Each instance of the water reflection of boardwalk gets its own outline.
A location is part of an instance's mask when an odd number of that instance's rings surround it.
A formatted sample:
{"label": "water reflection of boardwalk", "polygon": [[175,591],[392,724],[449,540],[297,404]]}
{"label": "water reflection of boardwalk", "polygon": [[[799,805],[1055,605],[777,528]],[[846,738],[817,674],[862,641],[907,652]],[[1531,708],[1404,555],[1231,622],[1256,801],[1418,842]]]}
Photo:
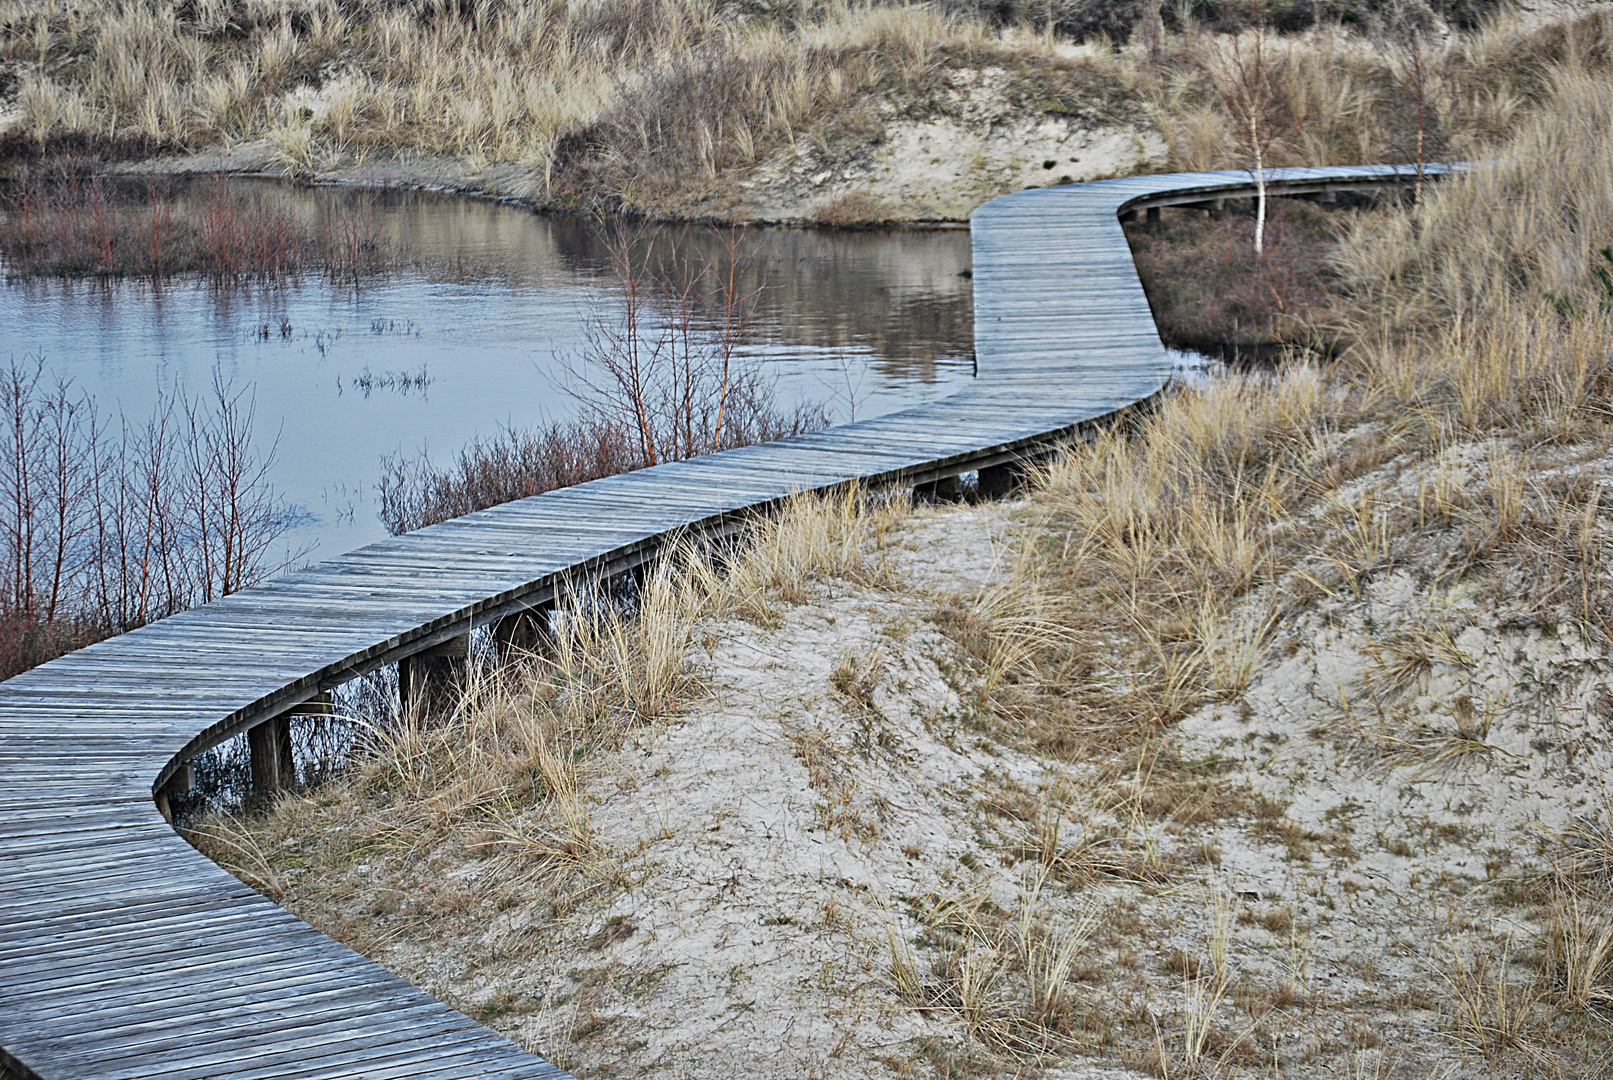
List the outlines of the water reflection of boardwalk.
{"label": "water reflection of boardwalk", "polygon": [[[1004,468],[1163,388],[1171,372],[1115,216],[1119,211],[1210,201],[1251,187],[1246,173],[1145,177],[1025,192],[991,201],[973,215],[977,384],[940,403],[810,435],[659,467],[530,498],[390,540],[81,651],[0,684],[0,1041],[12,1066],[46,1077],[550,1077],[564,1074],[292,917],[197,853],[170,829],[153,800],[197,753],[287,712],[329,687],[547,603],[565,574],[623,571],[653,556],[660,536],[679,528],[711,530],[797,491],[848,483],[943,486],[967,470]],[[1391,169],[1288,170],[1275,175],[1292,191],[1397,182]]]}

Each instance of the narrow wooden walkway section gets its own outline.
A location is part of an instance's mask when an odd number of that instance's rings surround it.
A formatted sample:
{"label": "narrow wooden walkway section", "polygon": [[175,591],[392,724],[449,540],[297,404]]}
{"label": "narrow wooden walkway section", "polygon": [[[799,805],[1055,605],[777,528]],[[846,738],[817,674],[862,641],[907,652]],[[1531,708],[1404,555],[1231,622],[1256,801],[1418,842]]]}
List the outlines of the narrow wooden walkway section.
{"label": "narrow wooden walkway section", "polygon": [[[598,481],[495,508],[377,544],[81,651],[0,684],[0,1066],[27,1077],[70,1078],[552,1078],[566,1075],[289,915],[197,853],[164,822],[153,796],[188,757],[278,715],[332,686],[548,600],[566,575],[621,570],[651,557],[669,529],[713,530],[796,492],[855,482],[912,486],[1032,454],[1162,390],[1171,375],[1116,214],[1248,194],[1246,172],[1146,177],[1027,191],[984,204],[972,219],[978,383],[936,404],[810,435]],[[1408,181],[1406,169],[1287,170],[1271,174],[1274,191],[1313,192]]]}

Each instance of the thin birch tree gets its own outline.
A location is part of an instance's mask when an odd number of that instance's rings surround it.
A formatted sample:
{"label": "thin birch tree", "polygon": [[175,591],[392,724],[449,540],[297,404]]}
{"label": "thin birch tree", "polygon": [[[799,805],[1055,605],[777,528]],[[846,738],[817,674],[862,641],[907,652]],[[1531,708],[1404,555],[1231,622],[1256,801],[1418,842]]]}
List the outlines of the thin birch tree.
{"label": "thin birch tree", "polygon": [[1425,178],[1426,85],[1426,74],[1420,32],[1414,27],[1408,31],[1411,69],[1414,85],[1416,112],[1415,156],[1416,166],[1416,175],[1413,204],[1419,207]]}
{"label": "thin birch tree", "polygon": [[1234,121],[1239,146],[1255,184],[1257,208],[1254,247],[1257,256],[1263,255],[1267,204],[1266,167],[1277,130],[1275,113],[1279,102],[1275,82],[1281,73],[1285,55],[1276,47],[1262,12],[1252,31],[1233,37],[1227,47],[1214,54],[1209,74],[1225,108]]}

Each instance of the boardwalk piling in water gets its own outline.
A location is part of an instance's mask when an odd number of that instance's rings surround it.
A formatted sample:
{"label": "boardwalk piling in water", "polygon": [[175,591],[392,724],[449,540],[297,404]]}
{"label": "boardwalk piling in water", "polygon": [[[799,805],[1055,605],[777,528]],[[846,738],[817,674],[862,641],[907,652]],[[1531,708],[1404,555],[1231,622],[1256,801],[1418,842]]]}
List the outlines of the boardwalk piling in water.
{"label": "boardwalk piling in water", "polygon": [[255,801],[264,801],[273,798],[278,792],[295,784],[295,772],[290,733],[289,716],[284,714],[270,718],[247,731],[250,756],[251,798]]}
{"label": "boardwalk piling in water", "polygon": [[455,684],[464,673],[469,658],[470,638],[468,632],[398,661],[399,708],[406,714],[415,708],[428,714],[440,710],[451,697]]}

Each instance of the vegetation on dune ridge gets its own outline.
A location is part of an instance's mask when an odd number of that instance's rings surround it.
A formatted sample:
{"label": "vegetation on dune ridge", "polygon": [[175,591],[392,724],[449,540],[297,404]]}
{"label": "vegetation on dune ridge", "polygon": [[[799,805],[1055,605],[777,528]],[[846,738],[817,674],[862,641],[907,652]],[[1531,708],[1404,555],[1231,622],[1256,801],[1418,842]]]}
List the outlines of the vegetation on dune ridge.
{"label": "vegetation on dune ridge", "polygon": [[[604,209],[662,217],[745,217],[751,188],[804,175],[854,174],[895,125],[948,117],[985,130],[1012,114],[1092,128],[1107,125],[1157,131],[1169,148],[1158,168],[1241,167],[1226,82],[1238,36],[1239,19],[1227,5],[1132,31],[1136,5],[1042,4],[897,6],[833,4],[771,8],[680,0],[593,0],[520,4],[306,0],[285,4],[124,0],[109,12],[103,4],[9,2],[0,6],[0,62],[21,116],[0,145],[5,158],[99,146],[114,154],[270,140],[282,168],[308,176],[404,153],[460,160],[470,172],[501,165],[500,190],[548,207]],[[1269,11],[1277,27],[1311,27],[1272,46],[1270,165],[1413,161],[1421,133],[1424,157],[1467,156],[1512,131],[1546,93],[1545,72],[1568,57],[1598,71],[1608,63],[1613,20],[1601,9],[1541,27],[1504,14],[1435,42],[1412,34],[1437,12],[1392,5],[1333,10],[1326,5],[1294,4]],[[819,208],[840,224],[907,214],[851,187]],[[1061,32],[1132,40],[1124,49],[1076,45],[1045,31],[1049,16]],[[1471,24],[1472,7],[1456,4],[1443,13],[1455,25]],[[991,99],[986,113],[970,112],[979,93]]]}

